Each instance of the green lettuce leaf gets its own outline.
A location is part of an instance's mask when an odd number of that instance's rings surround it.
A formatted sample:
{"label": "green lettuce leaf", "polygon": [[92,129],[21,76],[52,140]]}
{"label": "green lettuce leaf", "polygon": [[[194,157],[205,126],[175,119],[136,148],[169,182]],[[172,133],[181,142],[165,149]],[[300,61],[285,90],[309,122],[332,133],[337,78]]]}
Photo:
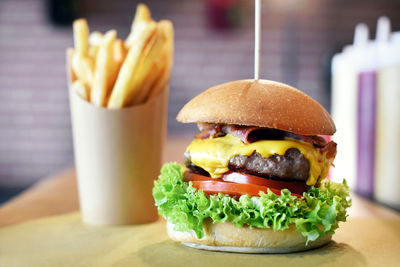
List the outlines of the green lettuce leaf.
{"label": "green lettuce leaf", "polygon": [[153,196],[159,213],[166,219],[174,224],[177,231],[194,231],[198,238],[202,238],[204,234],[202,225],[204,220],[210,218],[215,222],[231,222],[238,227],[246,226],[261,228],[271,228],[275,231],[282,231],[288,228],[291,224],[295,224],[296,228],[303,236],[307,237],[307,242],[315,240],[327,234],[333,234],[338,227],[338,221],[346,221],[346,209],[351,206],[351,200],[349,196],[349,189],[345,181],[341,184],[328,181],[322,183],[319,188],[312,187],[308,192],[303,194],[304,199],[298,199],[290,194],[290,190],[284,189],[279,196],[269,191],[268,193],[260,192],[259,197],[244,195],[237,199],[221,193],[217,195],[207,195],[202,191],[193,187],[191,182],[184,182],[183,177],[184,167],[175,163],[168,163],[163,166],[158,180],[154,181]]}

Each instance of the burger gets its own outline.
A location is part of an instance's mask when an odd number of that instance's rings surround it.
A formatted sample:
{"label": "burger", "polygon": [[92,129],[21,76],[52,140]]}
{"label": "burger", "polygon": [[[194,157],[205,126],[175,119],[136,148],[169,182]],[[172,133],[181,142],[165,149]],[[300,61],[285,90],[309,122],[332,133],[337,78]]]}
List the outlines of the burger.
{"label": "burger", "polygon": [[154,182],[153,195],[158,211],[167,221],[167,231],[171,239],[194,248],[218,251],[253,253],[285,253],[306,250],[324,245],[330,241],[340,221],[346,221],[346,210],[351,204],[348,187],[345,181],[337,183],[325,179],[336,154],[336,144],[332,141],[328,142],[321,135],[328,136],[333,135],[336,130],[334,123],[328,112],[317,102],[302,92],[288,85],[268,80],[239,80],[215,86],[198,95],[186,104],[178,114],[177,120],[183,123],[197,123],[201,133],[196,135],[184,154],[184,166],[176,163],[168,163],[163,166],[159,178]]}

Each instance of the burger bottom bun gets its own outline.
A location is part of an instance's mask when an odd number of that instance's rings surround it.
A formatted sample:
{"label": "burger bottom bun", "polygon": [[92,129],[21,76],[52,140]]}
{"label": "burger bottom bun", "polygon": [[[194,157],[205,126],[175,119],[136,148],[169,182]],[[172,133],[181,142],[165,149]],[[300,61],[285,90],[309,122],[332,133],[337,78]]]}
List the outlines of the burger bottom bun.
{"label": "burger bottom bun", "polygon": [[205,234],[202,239],[198,239],[193,231],[189,232],[185,232],[175,231],[172,223],[168,222],[167,227],[168,235],[172,240],[180,242],[184,245],[194,248],[206,250],[245,253],[286,253],[303,251],[319,247],[330,242],[332,235],[327,235],[314,241],[310,241],[306,247],[306,238],[301,233],[297,231],[294,225],[283,231],[277,231],[275,232],[271,229],[264,229],[244,227],[239,228],[230,223],[213,223],[210,221],[204,221],[203,226]]}

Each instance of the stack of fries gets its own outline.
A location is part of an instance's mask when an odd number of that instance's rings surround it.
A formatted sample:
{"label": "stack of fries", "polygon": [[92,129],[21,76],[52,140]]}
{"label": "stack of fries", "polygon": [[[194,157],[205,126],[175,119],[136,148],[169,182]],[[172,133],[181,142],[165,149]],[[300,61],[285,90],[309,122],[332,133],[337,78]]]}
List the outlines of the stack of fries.
{"label": "stack of fries", "polygon": [[173,24],[167,20],[162,20],[158,23],[152,19],[149,8],[143,4],[139,4],[131,28],[131,32],[125,41],[118,38],[116,30],[111,30],[103,34],[99,32],[92,32],[89,36],[89,28],[86,19],[79,19],[73,22],[74,40],[75,49],[67,49],[67,63],[69,67],[71,88],[84,99],[97,106],[117,109],[133,105],[144,103],[164,90],[169,82],[173,58]]}

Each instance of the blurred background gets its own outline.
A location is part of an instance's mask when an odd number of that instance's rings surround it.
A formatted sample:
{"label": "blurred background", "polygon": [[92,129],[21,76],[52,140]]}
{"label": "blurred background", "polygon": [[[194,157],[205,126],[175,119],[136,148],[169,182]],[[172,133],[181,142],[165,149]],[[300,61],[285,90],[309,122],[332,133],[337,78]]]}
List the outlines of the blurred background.
{"label": "blurred background", "polygon": [[[73,46],[71,25],[73,18],[86,17],[91,30],[105,31],[115,27],[122,38],[127,36],[138,1],[126,0],[0,0],[0,203],[42,178],[73,164],[73,158],[71,130],[65,73],[65,48]],[[377,18],[385,14],[391,21],[393,30],[400,30],[400,0],[265,0],[263,4],[261,77],[287,83],[300,89],[313,97],[330,110],[331,59],[334,54],[342,50],[343,46],[353,42],[354,27],[360,22],[365,22],[374,37]],[[149,6],[156,20],[171,19],[175,27],[175,63],[172,74],[168,126],[168,135],[193,135],[197,128],[177,123],[175,117],[180,108],[191,98],[208,87],[228,81],[253,77],[254,21],[253,0],[153,0],[144,2]]]}

